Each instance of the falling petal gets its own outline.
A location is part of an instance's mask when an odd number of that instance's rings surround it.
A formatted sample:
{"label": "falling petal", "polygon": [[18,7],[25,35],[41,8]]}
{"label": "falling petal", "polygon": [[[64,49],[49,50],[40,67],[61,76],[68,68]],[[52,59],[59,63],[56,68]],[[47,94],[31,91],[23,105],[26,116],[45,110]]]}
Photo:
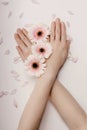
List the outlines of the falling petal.
{"label": "falling petal", "polygon": [[75,14],[71,11],[69,10],[66,12],[70,15],[74,15]]}
{"label": "falling petal", "polygon": [[9,19],[12,15],[12,11],[10,11],[8,15],[8,17]]}
{"label": "falling petal", "polygon": [[13,76],[13,77],[16,81],[20,81],[19,77],[20,79],[20,75],[18,74],[19,73],[14,70],[12,70],[11,73]]}
{"label": "falling petal", "polygon": [[78,59],[78,57],[75,57],[72,59],[74,63],[77,63]]}
{"label": "falling petal", "polygon": [[18,89],[14,89],[9,93],[12,95],[16,94],[17,90]]}
{"label": "falling petal", "polygon": [[10,53],[10,50],[8,50],[10,49],[6,50],[4,54],[7,55],[11,54]]}
{"label": "falling petal", "polygon": [[5,1],[1,3],[4,5],[8,5],[9,3],[9,1]]}
{"label": "falling petal", "polygon": [[52,14],[51,18],[52,16],[52,20],[54,20],[56,18],[56,14]]}
{"label": "falling petal", "polygon": [[14,107],[17,108],[18,108],[18,103],[16,99],[14,99],[13,102]]}
{"label": "falling petal", "polygon": [[22,12],[19,16],[20,19],[23,17],[24,13]]}
{"label": "falling petal", "polygon": [[4,94],[2,90],[0,93],[0,98],[4,96]]}
{"label": "falling petal", "polygon": [[29,82],[30,81],[25,81],[22,86],[22,87],[26,87],[26,86]]}
{"label": "falling petal", "polygon": [[38,4],[40,3],[36,0],[32,0],[30,1],[34,4]]}
{"label": "falling petal", "polygon": [[72,53],[70,51],[67,58],[69,59],[67,60],[69,60],[73,62],[73,63],[77,63],[78,59],[78,57],[73,57]]}
{"label": "falling petal", "polygon": [[0,46],[3,42],[3,37],[1,37],[0,40]]}
{"label": "falling petal", "polygon": [[67,27],[70,28],[70,22],[68,21],[66,21]]}
{"label": "falling petal", "polygon": [[70,43],[74,41],[74,40],[71,36],[67,35],[67,40],[70,40]]}
{"label": "falling petal", "polygon": [[9,93],[10,92],[6,90],[2,92],[5,94],[3,95],[8,95]]}
{"label": "falling petal", "polygon": [[14,64],[16,64],[20,62],[21,60],[22,62],[21,57],[15,57],[14,60]]}

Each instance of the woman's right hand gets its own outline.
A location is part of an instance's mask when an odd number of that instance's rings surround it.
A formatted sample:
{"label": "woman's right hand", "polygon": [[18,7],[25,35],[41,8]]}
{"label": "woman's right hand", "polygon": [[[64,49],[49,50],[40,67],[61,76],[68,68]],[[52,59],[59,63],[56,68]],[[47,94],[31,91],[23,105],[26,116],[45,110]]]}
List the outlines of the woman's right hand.
{"label": "woman's right hand", "polygon": [[66,60],[67,57],[70,44],[70,42],[71,41],[67,40],[66,32],[66,28],[64,22],[60,22],[60,19],[56,19],[56,21],[54,22],[52,22],[51,27],[51,31],[50,42],[53,48],[53,52],[52,56],[48,59],[47,64],[48,62],[48,68],[50,72],[51,70],[52,74],[53,74],[59,71],[59,70]]}

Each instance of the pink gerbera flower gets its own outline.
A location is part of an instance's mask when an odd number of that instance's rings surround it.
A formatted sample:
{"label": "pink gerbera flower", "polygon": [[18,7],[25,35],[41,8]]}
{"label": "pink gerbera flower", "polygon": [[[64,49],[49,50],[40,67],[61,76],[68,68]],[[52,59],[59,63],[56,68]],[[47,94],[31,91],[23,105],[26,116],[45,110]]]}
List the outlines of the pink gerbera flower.
{"label": "pink gerbera flower", "polygon": [[39,77],[43,74],[45,69],[47,68],[45,68],[46,66],[45,62],[44,64],[45,60],[46,59],[39,57],[41,56],[38,56],[30,55],[25,62],[26,69],[28,73],[29,74],[33,76]]}
{"label": "pink gerbera flower", "polygon": [[38,24],[40,25],[34,25],[29,28],[29,33],[28,34],[31,41],[36,43],[40,41],[47,41],[47,39],[50,33],[49,28],[48,26],[43,24]]}
{"label": "pink gerbera flower", "polygon": [[38,43],[34,45],[32,45],[31,50],[32,48],[32,52],[34,55],[38,55],[39,57],[39,55],[43,58],[47,58],[51,55],[52,51],[52,47],[49,43],[45,42],[47,43],[40,42],[42,43]]}

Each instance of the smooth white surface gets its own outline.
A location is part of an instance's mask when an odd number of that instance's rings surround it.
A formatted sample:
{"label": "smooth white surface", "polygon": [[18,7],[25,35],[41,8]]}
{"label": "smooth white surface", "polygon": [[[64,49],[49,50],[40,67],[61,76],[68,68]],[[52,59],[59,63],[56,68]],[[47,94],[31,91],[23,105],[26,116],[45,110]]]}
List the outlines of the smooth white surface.
{"label": "smooth white surface", "polygon": [[[51,21],[57,17],[61,18],[64,22],[66,22],[68,34],[72,37],[71,50],[73,57],[78,57],[78,62],[76,63],[72,63],[74,62],[68,60],[62,69],[59,76],[60,81],[61,81],[75,98],[78,101],[85,111],[87,111],[87,56],[87,14],[86,16],[87,8],[87,1],[85,0],[51,0],[0,0],[0,94],[2,93],[1,92],[6,90],[8,92],[7,95],[1,96],[0,101],[0,130],[16,130],[18,125],[18,123],[25,105],[34,87],[35,81],[36,80],[29,77],[27,77],[23,70],[23,65],[21,61],[17,60],[17,63],[14,62],[14,58],[19,56],[15,48],[16,44],[15,40],[14,39],[14,33],[18,27],[23,27],[27,26],[27,24],[41,23],[45,23],[49,25],[50,25]],[[52,104],[48,103],[43,119],[41,125],[40,130],[68,130],[67,126],[65,124],[59,115],[56,111]],[[15,94],[11,94],[12,90],[15,90],[13,89],[17,89],[17,93],[16,91]],[[13,75],[12,72],[11,74],[12,70],[16,71]],[[2,43],[2,39],[3,37],[3,41]]]}

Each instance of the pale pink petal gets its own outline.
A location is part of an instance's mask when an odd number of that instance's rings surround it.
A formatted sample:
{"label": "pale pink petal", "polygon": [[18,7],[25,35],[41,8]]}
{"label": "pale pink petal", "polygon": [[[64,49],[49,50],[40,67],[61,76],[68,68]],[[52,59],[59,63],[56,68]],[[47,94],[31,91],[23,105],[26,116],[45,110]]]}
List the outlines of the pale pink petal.
{"label": "pale pink petal", "polygon": [[30,81],[25,81],[22,86],[22,87],[26,87],[26,86],[29,82]]}
{"label": "pale pink petal", "polygon": [[10,53],[10,50],[8,49],[7,49],[4,54],[7,55],[11,54]]}
{"label": "pale pink petal", "polygon": [[74,15],[74,13],[70,10],[69,10],[66,12],[70,15]]}
{"label": "pale pink petal", "polygon": [[18,89],[14,89],[12,90],[11,90],[10,94],[12,95],[16,94],[17,90]]}
{"label": "pale pink petal", "polygon": [[11,72],[12,75],[16,81],[20,81],[20,78],[19,80],[20,76],[17,71],[13,70]]}
{"label": "pale pink petal", "polygon": [[56,16],[56,14],[52,14],[51,18],[52,16],[52,20],[55,20]]}
{"label": "pale pink petal", "polygon": [[6,97],[9,93],[9,91],[5,90],[0,92],[0,97],[3,97],[5,95]]}
{"label": "pale pink petal", "polygon": [[8,95],[9,93],[9,91],[5,90],[3,91],[4,95]]}
{"label": "pale pink petal", "polygon": [[19,57],[14,57],[13,61],[14,63],[15,64],[16,64],[22,61],[21,58],[22,57],[17,56]]}
{"label": "pale pink petal", "polygon": [[0,93],[0,98],[4,96],[4,92],[2,90]]}
{"label": "pale pink petal", "polygon": [[66,21],[66,23],[68,27],[69,29],[70,27],[70,22],[68,21]]}
{"label": "pale pink petal", "polygon": [[21,14],[20,12],[19,18],[21,19],[23,17],[24,13],[23,11]]}
{"label": "pale pink petal", "polygon": [[78,57],[73,57],[72,53],[70,51],[69,54],[67,58],[69,58],[67,59],[73,62],[73,63],[77,63],[78,59]]}
{"label": "pale pink petal", "polygon": [[8,17],[9,19],[12,15],[12,11],[10,11],[8,15]]}
{"label": "pale pink petal", "polygon": [[0,46],[3,42],[3,37],[1,37],[0,40]]}
{"label": "pale pink petal", "polygon": [[38,0],[32,0],[30,1],[34,4],[39,4]]}
{"label": "pale pink petal", "polygon": [[15,108],[18,108],[18,103],[16,99],[14,97],[13,104]]}
{"label": "pale pink petal", "polygon": [[8,5],[9,3],[9,1],[3,1],[2,4],[4,5]]}

